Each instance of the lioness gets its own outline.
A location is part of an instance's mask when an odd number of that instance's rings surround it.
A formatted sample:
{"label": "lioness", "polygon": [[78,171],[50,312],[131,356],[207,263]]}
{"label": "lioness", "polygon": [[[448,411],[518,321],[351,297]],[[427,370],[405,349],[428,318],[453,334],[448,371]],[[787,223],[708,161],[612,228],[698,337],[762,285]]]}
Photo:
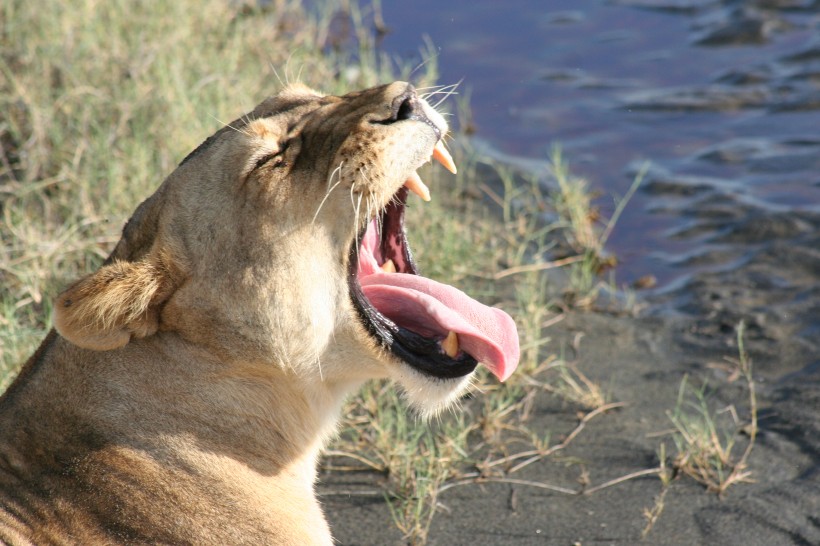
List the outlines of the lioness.
{"label": "lioness", "polygon": [[418,276],[404,233],[404,210],[409,191],[430,198],[415,170],[433,156],[454,167],[441,142],[448,125],[408,84],[400,82],[338,97],[322,95],[302,85],[291,85],[204,141],[135,212],[105,265],[58,295],[54,327],[0,401],[0,540],[13,544],[332,544],[331,535],[313,491],[317,456],[334,429],[343,399],[367,379],[389,377],[399,382],[411,403],[425,412],[436,411],[460,395],[479,361],[502,381],[515,369],[520,349],[513,320],[502,311],[481,305],[453,287]]}

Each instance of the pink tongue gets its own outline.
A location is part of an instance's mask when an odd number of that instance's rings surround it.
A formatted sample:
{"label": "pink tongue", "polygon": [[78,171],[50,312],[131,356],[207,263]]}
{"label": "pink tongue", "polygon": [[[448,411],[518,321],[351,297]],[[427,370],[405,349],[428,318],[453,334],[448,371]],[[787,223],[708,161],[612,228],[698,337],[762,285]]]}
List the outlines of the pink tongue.
{"label": "pink tongue", "polygon": [[382,272],[373,254],[376,238],[371,227],[366,235],[360,250],[359,263],[359,280],[366,297],[376,309],[398,325],[424,336],[444,338],[451,331],[457,333],[461,349],[488,368],[499,380],[504,381],[511,375],[517,366],[520,352],[516,327],[511,317],[503,311],[481,304],[454,287],[412,274]]}

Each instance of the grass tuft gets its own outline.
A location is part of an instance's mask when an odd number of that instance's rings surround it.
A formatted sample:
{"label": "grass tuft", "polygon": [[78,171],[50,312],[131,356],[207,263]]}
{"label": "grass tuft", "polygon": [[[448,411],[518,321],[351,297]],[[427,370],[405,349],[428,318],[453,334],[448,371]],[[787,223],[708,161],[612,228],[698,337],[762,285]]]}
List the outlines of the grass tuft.
{"label": "grass tuft", "polygon": [[[686,376],[681,383],[676,407],[668,415],[674,427],[672,438],[677,451],[672,460],[672,466],[675,470],[696,480],[710,491],[722,496],[732,485],[752,481],[752,472],[748,467],[748,458],[754,446],[757,433],[757,408],[755,384],[752,375],[752,362],[745,350],[744,339],[745,325],[742,321],[737,328],[738,359],[726,359],[736,367],[736,372],[745,380],[749,395],[749,423],[739,422],[737,411],[733,405],[716,411],[711,408],[706,382],[699,388],[692,388]],[[745,446],[738,456],[739,433],[745,434]]]}
{"label": "grass tuft", "polygon": [[605,246],[620,216],[633,195],[642,183],[648,168],[648,163],[642,166],[624,197],[617,200],[614,212],[602,230],[598,227],[602,219],[599,209],[593,205],[594,195],[590,192],[587,182],[583,179],[572,175],[559,146],[554,146],[551,156],[552,173],[559,189],[553,199],[553,205],[564,227],[562,231],[573,256],[569,268],[569,281],[564,294],[567,304],[577,308],[588,308],[596,302],[602,283],[600,276],[617,265],[617,257],[606,252]]}

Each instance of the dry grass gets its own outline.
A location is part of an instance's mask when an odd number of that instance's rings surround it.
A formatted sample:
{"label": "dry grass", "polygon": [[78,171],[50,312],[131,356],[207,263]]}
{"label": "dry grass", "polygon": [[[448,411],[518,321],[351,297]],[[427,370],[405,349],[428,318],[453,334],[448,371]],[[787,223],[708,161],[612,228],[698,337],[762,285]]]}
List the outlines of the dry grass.
{"label": "dry grass", "polygon": [[[412,66],[400,66],[375,52],[373,32],[355,21],[367,15],[353,7],[344,17],[330,3],[318,2],[316,13],[306,13],[300,2],[278,0],[257,9],[254,2],[205,1],[75,2],[9,0],[0,7],[0,308],[0,390],[8,384],[11,375],[42,338],[50,325],[50,300],[61,287],[98,266],[111,249],[125,220],[187,153],[218,128],[278,89],[284,81],[298,79],[333,94],[410,75]],[[419,86],[427,86],[436,78],[434,58],[412,74]],[[350,25],[330,25],[333,14]]]}
{"label": "dry grass", "polygon": [[[686,377],[681,383],[677,405],[668,415],[674,426],[673,439],[677,452],[671,461],[675,470],[696,480],[712,492],[722,495],[733,485],[751,481],[752,472],[748,467],[748,458],[754,446],[758,429],[757,424],[757,406],[755,384],[752,375],[752,363],[745,349],[743,338],[745,327],[742,321],[737,327],[738,359],[727,359],[747,384],[749,400],[749,423],[741,422],[734,404],[718,410],[711,409],[706,383],[699,389],[689,387]],[[738,455],[738,440],[745,436],[745,446]]]}
{"label": "dry grass", "polygon": [[619,218],[632,196],[642,183],[648,168],[648,164],[644,165],[637,174],[626,194],[616,202],[613,214],[605,223],[597,207],[593,205],[593,196],[588,187],[588,183],[583,179],[572,175],[559,147],[555,146],[551,155],[553,175],[559,188],[553,199],[553,206],[559,215],[564,229],[561,230],[571,251],[569,267],[569,278],[564,294],[566,303],[576,308],[589,308],[597,301],[600,290],[604,283],[600,280],[600,276],[617,265],[617,257],[606,252],[606,244]]}
{"label": "dry grass", "polygon": [[[641,538],[646,538],[663,512],[666,498],[673,479],[680,476],[688,476],[705,487],[709,491],[723,497],[731,486],[752,482],[753,473],[749,466],[749,458],[754,447],[758,430],[756,387],[752,372],[752,362],[744,346],[745,324],[741,321],[736,328],[738,358],[726,358],[730,370],[729,381],[742,378],[746,385],[748,393],[748,422],[741,421],[734,404],[718,410],[714,408],[706,383],[699,388],[693,388],[685,375],[681,383],[675,408],[667,413],[674,429],[665,433],[671,435],[675,450],[671,458],[667,456],[665,443],[660,446],[658,458],[660,462],[657,472],[661,482],[661,489],[652,507],[645,508],[643,513],[646,523]],[[740,443],[745,444],[741,452],[738,448]]]}

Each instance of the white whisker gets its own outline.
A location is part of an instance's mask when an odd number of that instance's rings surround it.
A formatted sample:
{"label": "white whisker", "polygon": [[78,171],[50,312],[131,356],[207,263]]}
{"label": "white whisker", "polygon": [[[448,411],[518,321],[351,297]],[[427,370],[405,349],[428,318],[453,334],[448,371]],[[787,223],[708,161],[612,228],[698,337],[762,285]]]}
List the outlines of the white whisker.
{"label": "white whisker", "polygon": [[321,210],[323,206],[329,197],[332,191],[341,183],[341,179],[336,182],[333,186],[329,188],[319,206],[312,220],[311,224],[313,225]]}
{"label": "white whisker", "polygon": [[425,65],[434,59],[439,56],[440,53],[437,52],[437,53],[424,60],[415,67],[409,74],[409,76],[411,76]]}
{"label": "white whisker", "polygon": [[455,90],[461,84],[461,80],[454,84],[429,87],[420,89],[422,90],[433,89],[425,94],[425,96],[430,96],[438,94],[448,93]]}
{"label": "white whisker", "polygon": [[[363,194],[359,193],[358,200],[355,204],[354,209],[354,216],[355,236],[358,237],[359,229],[359,216],[361,205],[362,195]],[[360,250],[361,242],[357,240],[356,248],[357,264],[360,264],[361,257],[360,256]],[[353,187],[355,186],[355,182],[351,187],[351,202],[353,199]]]}
{"label": "white whisker", "polygon": [[328,178],[327,187],[329,187],[330,186],[334,175],[338,174],[339,172],[339,177],[341,181],[341,170],[343,166],[344,162],[343,160],[342,162],[340,162],[339,166],[334,169]]}
{"label": "white whisker", "polygon": [[279,82],[280,86],[281,87],[285,87],[285,83],[280,76],[278,72],[273,63],[269,61],[269,65],[275,76]]}
{"label": "white whisker", "polygon": [[[327,184],[328,188],[325,195],[322,200],[310,224],[313,225],[320,212],[331,193],[342,181],[341,174],[342,162],[337,168],[333,170],[328,178]],[[339,180],[335,184],[331,185],[333,178],[336,173],[339,173]]]}
{"label": "white whisker", "polygon": [[[416,92],[419,92],[419,97],[425,100],[431,96],[435,95],[440,93],[444,86],[433,86],[435,87],[418,88]],[[431,91],[423,92],[420,91],[432,90]]]}
{"label": "white whisker", "polygon": [[[363,196],[363,194],[359,193],[356,205],[356,209],[355,211],[357,219],[360,218],[361,210],[361,204]],[[364,225],[367,225],[367,222],[365,220]],[[357,224],[358,226],[358,221]]]}
{"label": "white whisker", "polygon": [[290,79],[289,68],[291,60],[294,54],[294,51],[291,51],[286,61],[284,70],[285,74],[286,85],[290,85]]}
{"label": "white whisker", "polygon": [[447,94],[453,92],[457,89],[461,82],[461,81],[455,84],[438,86],[426,88],[423,89],[431,89],[431,91],[425,92],[422,96],[426,98],[431,96],[443,94]]}
{"label": "white whisker", "polygon": [[219,123],[224,127],[228,127],[231,129],[248,137],[252,137],[251,133],[247,131],[242,128],[238,128],[233,126],[229,123],[224,122],[220,120],[214,116],[209,114],[210,117]]}
{"label": "white whisker", "polygon": [[433,85],[435,86],[417,87],[416,90],[419,91],[425,91],[429,89],[435,89],[437,90],[446,87],[445,85]]}
{"label": "white whisker", "polygon": [[458,94],[457,89],[461,84],[463,80],[460,80],[456,83],[446,87],[434,93],[439,94],[443,93],[445,95],[432,107],[437,110],[439,106],[452,95]]}
{"label": "white whisker", "polygon": [[[381,235],[381,230],[382,226],[380,224],[381,221],[380,216],[376,215],[374,206],[375,202],[375,196],[371,193],[369,193],[366,202],[366,215],[365,224],[369,223],[371,219],[375,217],[377,220],[377,233]],[[360,175],[364,180],[366,186],[371,188],[374,186],[372,181],[369,178],[367,172],[367,168],[365,165],[360,171]]]}
{"label": "white whisker", "polygon": [[446,93],[442,98],[441,98],[433,105],[432,105],[434,109],[438,110],[439,106],[449,98],[453,95],[457,95],[458,93],[454,91]]}
{"label": "white whisker", "polygon": [[356,183],[355,181],[351,184],[350,193],[351,204],[355,213],[355,205],[354,190]]}
{"label": "white whisker", "polygon": [[370,193],[366,198],[366,217],[368,223],[372,219],[376,219],[376,224],[375,228],[376,232],[378,238],[381,234],[381,221],[380,216],[375,213],[375,197]]}

